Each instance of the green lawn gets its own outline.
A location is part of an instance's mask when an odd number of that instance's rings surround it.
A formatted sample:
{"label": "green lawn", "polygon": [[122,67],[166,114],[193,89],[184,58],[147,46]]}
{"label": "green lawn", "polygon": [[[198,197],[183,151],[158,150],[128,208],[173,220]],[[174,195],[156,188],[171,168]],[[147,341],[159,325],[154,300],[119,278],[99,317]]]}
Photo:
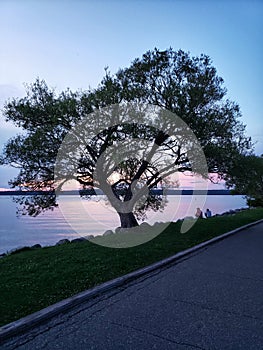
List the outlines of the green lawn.
{"label": "green lawn", "polygon": [[6,324],[50,305],[84,290],[160,260],[199,243],[243,225],[263,218],[263,208],[244,211],[231,216],[215,217],[208,220],[200,220],[185,234],[180,233],[180,223],[171,223],[167,229],[150,242],[131,248],[122,249],[108,248],[88,242],[69,244],[27,251],[7,256],[0,260],[0,297],[1,301],[0,310],[0,325]]}

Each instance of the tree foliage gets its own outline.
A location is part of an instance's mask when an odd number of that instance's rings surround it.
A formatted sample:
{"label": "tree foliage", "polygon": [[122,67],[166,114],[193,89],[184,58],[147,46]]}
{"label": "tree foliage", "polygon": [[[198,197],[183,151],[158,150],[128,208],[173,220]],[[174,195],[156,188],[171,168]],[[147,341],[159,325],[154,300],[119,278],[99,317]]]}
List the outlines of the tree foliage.
{"label": "tree foliage", "polygon": [[240,153],[244,153],[251,148],[251,139],[245,136],[245,127],[240,120],[241,115],[239,106],[234,102],[225,99],[226,90],[223,86],[223,79],[217,75],[216,70],[212,65],[209,57],[203,54],[198,57],[192,57],[187,53],[181,50],[177,51],[170,49],[163,51],[155,50],[146,52],[141,59],[135,59],[129,68],[119,70],[113,82],[118,85],[121,92],[121,98],[132,100],[137,99],[160,106],[176,114],[186,122],[195,134],[204,150],[210,171],[218,173],[223,177],[227,174],[232,158]]}
{"label": "tree foliage", "polygon": [[7,121],[12,122],[23,130],[21,134],[9,140],[5,147],[1,160],[1,164],[8,164],[21,170],[15,179],[10,180],[10,184],[13,188],[17,186],[35,190],[52,188],[53,180],[53,168],[55,159],[62,140],[71,128],[81,117],[81,108],[78,94],[68,90],[62,93],[57,97],[54,91],[48,88],[46,83],[37,79],[35,83],[27,87],[27,92],[26,97],[19,99],[13,99],[4,106],[3,113]]}
{"label": "tree foliage", "polygon": [[[0,163],[18,167],[20,171],[17,177],[9,182],[12,187],[21,186],[30,190],[53,189],[58,185],[54,183],[54,167],[56,158],[62,142],[66,135],[79,122],[85,118],[89,121],[86,132],[100,121],[93,114],[107,105],[124,104],[129,101],[152,104],[176,114],[191,128],[201,145],[206,157],[209,171],[218,173],[221,178],[227,179],[236,158],[247,154],[251,147],[251,139],[245,136],[245,127],[239,120],[241,113],[237,104],[225,98],[226,90],[223,85],[223,79],[219,77],[208,56],[191,57],[189,53],[180,50],[175,52],[171,48],[164,51],[156,49],[147,52],[140,58],[135,59],[128,68],[121,69],[113,76],[108,71],[97,89],[74,93],[67,90],[58,95],[43,82],[38,79],[28,87],[26,97],[7,102],[2,112],[7,120],[24,129],[23,133],[9,140],[4,149]],[[98,160],[107,148],[112,147],[119,142],[129,138],[145,139],[152,144],[147,162],[140,152],[109,169],[118,174],[118,181],[107,183],[122,206],[133,197],[135,183],[141,182],[141,188],[147,188],[148,197],[143,206],[137,208],[138,217],[143,217],[147,207],[156,210],[161,206],[159,201],[150,196],[149,191],[167,176],[176,171],[193,171],[193,165],[178,140],[152,127],[130,123],[108,127],[104,123],[104,130],[86,144],[84,153],[77,160],[78,170],[74,177],[84,188],[102,184],[94,183],[94,171]],[[170,155],[170,167],[160,173],[152,161],[153,154],[161,150]],[[131,212],[129,218],[121,219],[122,226],[130,227],[138,223]],[[138,200],[146,193],[138,190]],[[135,202],[131,209],[135,211]]]}
{"label": "tree foliage", "polygon": [[248,205],[251,206],[263,206],[263,156],[250,155],[246,156],[240,155],[232,162],[232,168],[229,174],[229,178],[227,182],[228,187],[233,189],[233,193],[242,194],[246,196]]}

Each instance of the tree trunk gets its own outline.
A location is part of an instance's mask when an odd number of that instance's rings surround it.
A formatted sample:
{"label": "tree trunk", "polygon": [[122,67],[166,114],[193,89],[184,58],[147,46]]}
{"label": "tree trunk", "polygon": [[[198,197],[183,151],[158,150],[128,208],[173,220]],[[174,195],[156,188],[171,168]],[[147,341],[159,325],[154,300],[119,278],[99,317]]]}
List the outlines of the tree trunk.
{"label": "tree trunk", "polygon": [[120,219],[121,224],[121,228],[130,228],[138,226],[138,223],[133,213],[132,212],[128,213],[122,213],[118,212]]}

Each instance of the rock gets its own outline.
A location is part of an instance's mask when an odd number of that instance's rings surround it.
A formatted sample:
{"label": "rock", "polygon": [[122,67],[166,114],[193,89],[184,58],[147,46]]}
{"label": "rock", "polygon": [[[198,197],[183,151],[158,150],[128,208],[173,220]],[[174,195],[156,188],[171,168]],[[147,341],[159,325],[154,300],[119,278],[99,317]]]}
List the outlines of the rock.
{"label": "rock", "polygon": [[69,243],[71,242],[67,239],[62,239],[60,240],[55,244],[56,246]]}
{"label": "rock", "polygon": [[32,249],[28,246],[21,246],[23,247],[18,247],[10,250],[9,252],[8,250],[8,254],[14,254],[19,253],[25,251],[31,250]]}
{"label": "rock", "polygon": [[79,243],[83,242],[87,240],[85,237],[81,237],[71,240],[71,243]]}
{"label": "rock", "polygon": [[30,247],[33,249],[38,249],[43,247],[39,244],[36,244]]}
{"label": "rock", "polygon": [[117,227],[115,230],[116,235],[117,234],[121,232],[122,228],[121,227]]}
{"label": "rock", "polygon": [[164,228],[168,226],[169,224],[162,222],[155,222],[153,226],[156,227],[160,228],[163,227]]}
{"label": "rock", "polygon": [[186,220],[194,220],[195,218],[191,216],[187,216],[183,219]]}
{"label": "rock", "polygon": [[103,235],[104,236],[106,236],[114,234],[115,233],[111,230],[108,230],[104,232]]}
{"label": "rock", "polygon": [[126,228],[118,227],[115,229],[115,233],[118,234],[133,233],[139,232],[143,232],[143,231],[151,229],[152,226],[145,222],[144,221],[141,225],[132,227],[130,228]]}
{"label": "rock", "polygon": [[117,228],[115,231],[115,233],[121,234],[130,233],[133,231],[131,230],[136,230],[137,228],[137,231],[139,226],[131,228]]}
{"label": "rock", "polygon": [[94,235],[88,235],[84,237],[86,240],[89,240],[94,238]]}
{"label": "rock", "polygon": [[141,229],[146,229],[146,230],[151,228],[151,224],[150,226],[147,222],[143,222],[140,226]]}

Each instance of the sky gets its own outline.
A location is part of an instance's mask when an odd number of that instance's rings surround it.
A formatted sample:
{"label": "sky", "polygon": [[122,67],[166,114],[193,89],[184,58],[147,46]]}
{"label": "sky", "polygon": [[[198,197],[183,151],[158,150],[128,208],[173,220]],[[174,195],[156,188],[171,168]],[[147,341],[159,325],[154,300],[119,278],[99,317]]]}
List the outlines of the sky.
{"label": "sky", "polygon": [[[216,0],[212,1],[198,0],[99,0],[95,1],[65,0],[0,0],[0,109],[8,98],[21,97],[25,94],[25,84],[33,83],[37,77],[44,80],[58,92],[69,88],[74,91],[81,89],[95,88],[103,78],[105,67],[109,67],[110,72],[114,73],[120,68],[127,67],[136,57],[140,57],[148,50],[156,48],[163,50],[171,47],[175,50],[181,49],[187,51],[192,55],[206,54],[211,58],[219,76],[224,79],[224,86],[228,89],[227,97],[240,105],[243,123],[247,125],[247,134],[256,143],[255,152],[259,155],[263,153],[263,129],[261,104],[263,93],[263,71],[262,67],[263,57],[263,1],[243,0]],[[12,124],[6,123],[0,112],[0,148],[11,137],[20,132]],[[7,181],[15,175],[14,169],[0,167],[0,188],[8,188]]]}

